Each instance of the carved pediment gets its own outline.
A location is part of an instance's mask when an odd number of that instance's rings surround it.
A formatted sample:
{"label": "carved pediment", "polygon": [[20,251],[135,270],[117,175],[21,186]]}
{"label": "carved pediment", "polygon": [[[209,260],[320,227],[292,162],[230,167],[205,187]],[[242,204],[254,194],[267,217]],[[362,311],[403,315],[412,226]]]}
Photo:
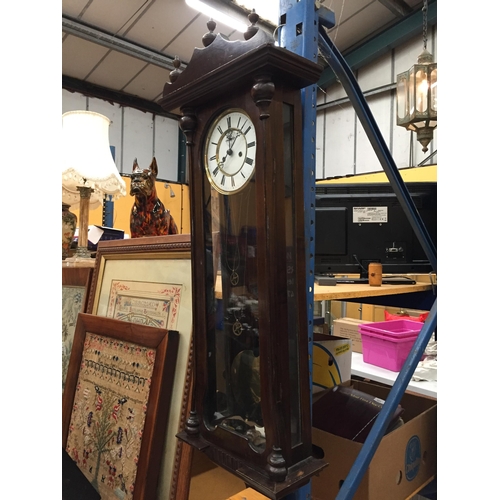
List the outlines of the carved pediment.
{"label": "carved pediment", "polygon": [[321,75],[322,66],[276,45],[273,37],[268,33],[251,25],[249,31],[253,28],[254,34],[247,40],[228,40],[219,34],[207,33],[204,38],[204,42],[209,44],[203,48],[195,48],[190,62],[182,73],[178,68],[172,72],[172,81],[165,83],[162,97],[159,102],[163,109],[170,111],[183,106],[196,106],[224,93],[233,91],[245,83],[253,84],[254,78],[264,74],[283,81],[295,88],[302,88],[316,82]]}

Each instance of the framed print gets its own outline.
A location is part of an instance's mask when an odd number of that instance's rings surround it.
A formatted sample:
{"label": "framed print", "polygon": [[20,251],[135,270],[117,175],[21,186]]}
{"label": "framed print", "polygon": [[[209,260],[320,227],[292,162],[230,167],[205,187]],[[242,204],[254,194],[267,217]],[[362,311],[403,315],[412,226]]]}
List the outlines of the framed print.
{"label": "framed print", "polygon": [[182,284],[151,283],[140,281],[112,280],[110,290],[108,305],[106,312],[106,316],[127,321],[146,324],[153,326],[168,328],[175,328],[178,320],[180,302],[183,290]]}
{"label": "framed print", "polygon": [[145,500],[156,497],[166,428],[170,412],[171,398],[176,365],[179,336],[178,332],[83,313],[79,312],[63,398],[63,447],[104,500],[128,499]]}
{"label": "framed print", "polygon": [[97,246],[96,262],[87,312],[99,316],[108,317],[134,323],[175,330],[179,332],[179,348],[171,402],[171,416],[168,425],[158,494],[160,498],[175,500],[188,499],[185,492],[189,492],[190,447],[177,439],[176,434],[183,428],[190,409],[190,392],[192,372],[192,365],[189,361],[191,353],[192,323],[191,256],[190,235],[166,235],[162,236],[104,241]]}
{"label": "framed print", "polygon": [[77,318],[79,312],[85,312],[89,296],[93,267],[82,268],[66,267],[63,262],[62,273],[62,390],[64,390],[65,383],[73,341]]}

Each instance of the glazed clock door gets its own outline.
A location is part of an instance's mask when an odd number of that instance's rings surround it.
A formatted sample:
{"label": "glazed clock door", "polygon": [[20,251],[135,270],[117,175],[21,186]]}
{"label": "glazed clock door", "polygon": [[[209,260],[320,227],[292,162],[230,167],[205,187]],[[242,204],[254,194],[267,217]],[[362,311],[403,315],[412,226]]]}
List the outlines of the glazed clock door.
{"label": "glazed clock door", "polygon": [[[228,147],[232,146],[234,120],[226,121],[227,114],[222,113],[212,124],[207,135],[203,157],[206,169],[204,185],[206,203],[204,239],[210,255],[210,265],[206,267],[205,283],[216,282],[215,305],[211,294],[207,295],[207,310],[212,312],[212,317],[206,322],[215,326],[207,332],[207,391],[204,398],[204,421],[212,431],[217,428],[240,436],[254,452],[261,453],[266,449],[266,429],[261,400],[260,340],[264,334],[259,326],[259,320],[263,310],[259,305],[259,299],[266,296],[275,279],[270,273],[267,280],[258,277],[259,241],[258,234],[260,230],[261,241],[266,240],[265,230],[258,220],[260,196],[256,189],[256,172],[249,176],[242,187],[233,191],[225,191],[220,176],[221,168],[216,173],[215,181],[212,166],[221,163]],[[297,299],[303,291],[298,288],[304,285],[296,278],[297,240],[297,227],[303,223],[296,220],[294,165],[295,152],[293,119],[294,107],[288,103],[277,107],[275,112],[280,112],[283,132],[274,134],[280,138],[284,159],[283,167],[279,170],[281,179],[275,179],[273,188],[280,196],[280,230],[284,244],[277,259],[287,289],[282,289],[283,297],[275,298],[282,312],[282,342],[278,349],[287,353],[288,366],[284,368],[291,387],[299,388],[301,369],[299,359],[300,320],[297,311]],[[301,397],[299,390],[291,391],[286,419],[291,449],[302,442]],[[262,174],[265,169],[258,163],[256,168]]]}
{"label": "glazed clock door", "polygon": [[[204,410],[204,420],[211,429],[219,428],[241,436],[257,452],[265,450],[265,436],[260,399],[260,371],[257,272],[256,211],[255,207],[256,197],[253,170],[246,170],[248,175],[242,187],[223,195],[224,185],[219,171],[218,184],[207,167],[207,178],[204,187],[209,194],[205,240],[213,243],[213,266],[214,276],[207,276],[207,281],[215,279],[217,304],[212,321],[215,326],[213,332],[207,332],[208,355],[208,388]],[[208,134],[209,141],[215,136],[227,138],[223,131]],[[207,273],[212,273],[211,266],[206,266]],[[239,172],[243,159],[234,171]],[[249,142],[256,142],[254,133]],[[228,142],[223,149],[234,145]],[[212,157],[210,145],[207,153]],[[245,140],[245,133],[240,139]]]}

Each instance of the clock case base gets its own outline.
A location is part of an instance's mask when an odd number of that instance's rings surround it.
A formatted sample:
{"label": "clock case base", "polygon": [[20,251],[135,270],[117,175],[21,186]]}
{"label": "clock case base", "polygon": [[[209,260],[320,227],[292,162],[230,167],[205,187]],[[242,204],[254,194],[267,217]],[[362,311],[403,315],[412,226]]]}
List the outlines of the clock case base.
{"label": "clock case base", "polygon": [[188,434],[185,430],[177,434],[178,438],[202,452],[211,460],[220,466],[239,477],[247,486],[251,487],[260,493],[273,500],[278,500],[288,495],[297,489],[307,484],[311,477],[316,475],[329,464],[323,460],[309,457],[302,461],[295,464],[288,469],[287,474],[284,480],[279,482],[271,480],[260,472],[246,465],[235,456],[220,448],[215,446],[204,439],[199,435]]}

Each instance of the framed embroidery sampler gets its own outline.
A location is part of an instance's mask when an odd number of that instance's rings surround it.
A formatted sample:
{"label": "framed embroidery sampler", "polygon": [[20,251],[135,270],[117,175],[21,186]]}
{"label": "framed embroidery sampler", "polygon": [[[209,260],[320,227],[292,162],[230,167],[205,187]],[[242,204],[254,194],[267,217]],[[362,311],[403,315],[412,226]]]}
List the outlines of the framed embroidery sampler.
{"label": "framed embroidery sampler", "polygon": [[191,259],[190,235],[166,235],[162,236],[103,241],[98,245],[96,261],[87,310],[91,314],[159,328],[179,331],[179,344],[176,370],[171,399],[171,416],[169,420],[161,468],[158,497],[172,500],[188,500],[192,448],[176,438],[176,434],[183,428],[190,410],[192,365],[190,361],[192,332]]}
{"label": "framed embroidery sampler", "polygon": [[179,339],[178,332],[83,313],[79,312],[63,398],[63,447],[104,500],[128,499],[141,500],[156,498],[160,467],[169,415]]}
{"label": "framed embroidery sampler", "polygon": [[85,312],[87,305],[92,276],[93,267],[69,267],[65,266],[63,261],[62,274],[62,390],[64,390],[65,383],[73,341],[77,318],[79,312]]}

